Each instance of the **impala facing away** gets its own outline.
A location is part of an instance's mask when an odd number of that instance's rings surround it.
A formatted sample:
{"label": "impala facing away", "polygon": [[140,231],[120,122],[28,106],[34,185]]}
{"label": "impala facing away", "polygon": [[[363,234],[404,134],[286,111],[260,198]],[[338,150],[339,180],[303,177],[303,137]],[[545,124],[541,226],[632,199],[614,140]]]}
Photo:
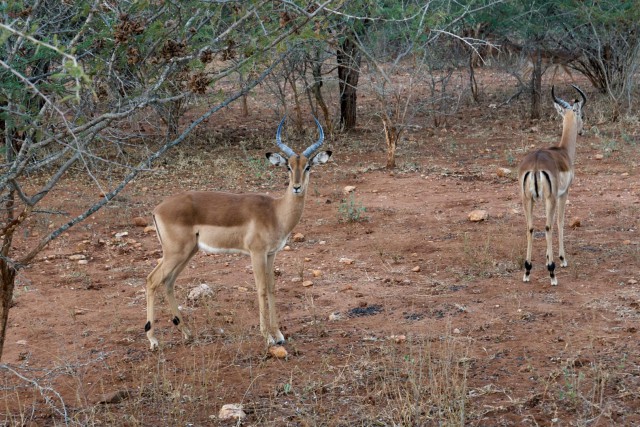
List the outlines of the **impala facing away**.
{"label": "impala facing away", "polygon": [[550,274],[551,285],[557,285],[552,245],[552,229],[556,208],[558,212],[557,220],[560,264],[563,268],[567,266],[563,240],[564,214],[569,188],[574,176],[574,165],[577,135],[581,134],[583,125],[582,110],[586,102],[586,96],[577,86],[572,85],[579,93],[582,99],[572,105],[565,101],[556,97],[553,85],[551,93],[557,112],[563,117],[563,128],[561,140],[558,146],[537,150],[526,155],[519,166],[519,180],[527,228],[527,248],[523,281],[527,283],[530,279],[532,243],[533,237],[533,207],[536,200],[544,199],[546,215],[545,235],[547,244],[546,257],[547,268]]}
{"label": "impala facing away", "polygon": [[292,230],[298,223],[302,215],[311,166],[326,163],[331,155],[331,151],[316,152],[323,142],[324,134],[320,124],[315,118],[320,138],[299,155],[281,141],[281,132],[285,119],[284,117],[277,128],[276,143],[285,155],[266,153],[267,158],[274,166],[287,166],[289,173],[289,184],[285,193],[280,199],[262,194],[233,194],[222,192],[191,191],[170,197],[155,208],[153,215],[158,237],[163,248],[163,258],[147,278],[146,287],[147,309],[147,321],[145,329],[152,350],[158,349],[158,341],[154,336],[154,296],[158,286],[164,283],[174,323],[182,333],[185,340],[191,339],[191,333],[185,324],[174,296],[174,282],[191,258],[200,250],[211,253],[243,253],[251,256],[253,271],[258,295],[260,322],[260,330],[268,344],[284,344],[284,337],[279,329],[274,296],[274,261],[276,253],[283,248]]}

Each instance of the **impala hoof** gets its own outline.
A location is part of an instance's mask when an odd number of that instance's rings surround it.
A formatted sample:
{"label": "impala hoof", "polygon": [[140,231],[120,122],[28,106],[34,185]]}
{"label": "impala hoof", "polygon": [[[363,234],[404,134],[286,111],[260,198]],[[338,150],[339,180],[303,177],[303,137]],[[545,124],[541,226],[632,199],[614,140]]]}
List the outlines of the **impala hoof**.
{"label": "impala hoof", "polygon": [[149,338],[150,342],[150,350],[153,351],[157,351],[159,348],[159,344],[156,338]]}

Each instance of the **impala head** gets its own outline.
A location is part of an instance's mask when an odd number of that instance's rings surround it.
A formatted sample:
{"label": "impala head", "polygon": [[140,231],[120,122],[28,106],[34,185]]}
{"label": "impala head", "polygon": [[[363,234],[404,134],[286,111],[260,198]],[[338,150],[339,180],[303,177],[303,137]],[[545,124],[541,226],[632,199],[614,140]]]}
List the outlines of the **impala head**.
{"label": "impala head", "polygon": [[305,149],[301,155],[297,154],[290,148],[282,142],[281,135],[281,131],[287,116],[284,116],[277,129],[276,139],[276,143],[281,150],[283,154],[273,153],[266,153],[266,156],[273,165],[278,166],[287,166],[289,173],[289,188],[295,195],[303,195],[307,187],[309,179],[309,174],[311,166],[326,163],[331,155],[331,151],[316,152],[322,144],[324,140],[324,135],[323,130],[318,120],[314,117],[319,133],[319,138],[315,143]]}
{"label": "impala head", "polygon": [[586,97],[584,93],[576,86],[572,84],[572,85],[581,96],[582,100],[581,101],[575,100],[573,105],[564,100],[557,97],[554,92],[554,85],[551,91],[555,107],[559,114],[564,118],[566,113],[570,111],[572,112],[575,121],[575,125],[577,129],[577,133],[581,135],[583,127],[583,117],[582,110],[586,102]]}

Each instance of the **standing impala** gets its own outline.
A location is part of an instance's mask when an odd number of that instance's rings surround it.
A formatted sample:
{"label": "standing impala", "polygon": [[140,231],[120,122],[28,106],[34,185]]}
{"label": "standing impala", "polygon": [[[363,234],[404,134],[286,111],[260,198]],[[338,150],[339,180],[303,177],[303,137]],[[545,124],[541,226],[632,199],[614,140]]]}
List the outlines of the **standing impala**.
{"label": "standing impala", "polygon": [[537,150],[526,155],[519,166],[519,179],[527,228],[527,252],[524,264],[525,270],[523,281],[528,283],[532,266],[531,259],[533,232],[533,207],[536,200],[544,199],[546,216],[545,234],[547,246],[546,255],[546,261],[551,280],[551,285],[557,285],[552,245],[552,229],[556,208],[558,212],[557,223],[558,229],[559,251],[560,266],[567,267],[567,262],[563,243],[564,213],[569,189],[574,176],[574,166],[577,134],[581,134],[583,125],[582,110],[586,102],[586,96],[577,86],[572,85],[580,94],[582,101],[577,101],[572,105],[565,101],[556,97],[553,85],[551,93],[557,111],[563,118],[563,128],[561,140],[558,146]]}
{"label": "standing impala", "polygon": [[174,323],[182,333],[185,340],[191,339],[191,333],[185,324],[174,296],[174,282],[191,258],[200,250],[211,253],[243,253],[251,256],[253,271],[258,295],[260,322],[260,329],[268,345],[284,343],[284,337],[279,329],[274,296],[274,259],[277,252],[283,248],[292,230],[298,223],[302,215],[311,166],[326,163],[331,155],[331,151],[316,152],[323,142],[324,136],[320,123],[314,117],[319,133],[319,139],[299,155],[281,141],[281,132],[285,119],[284,117],[277,128],[276,143],[285,155],[266,153],[267,158],[274,166],[287,166],[289,173],[289,184],[284,196],[277,198],[262,194],[233,194],[222,192],[191,191],[168,198],[155,208],[153,215],[158,237],[163,248],[163,258],[149,275],[146,282],[147,318],[145,329],[152,350],[158,349],[158,341],[154,336],[154,295],[158,286],[164,283]]}

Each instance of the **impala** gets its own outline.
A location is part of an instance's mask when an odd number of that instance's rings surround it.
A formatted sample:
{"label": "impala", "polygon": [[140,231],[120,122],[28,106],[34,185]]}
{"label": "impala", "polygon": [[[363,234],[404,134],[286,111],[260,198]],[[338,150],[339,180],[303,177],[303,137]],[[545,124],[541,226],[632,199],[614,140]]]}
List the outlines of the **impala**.
{"label": "impala", "polygon": [[163,257],[146,279],[147,319],[145,330],[152,350],[158,349],[158,341],[154,335],[154,296],[158,285],[164,284],[174,323],[182,333],[185,340],[190,340],[191,334],[182,317],[174,295],[174,282],[191,258],[200,250],[210,253],[242,253],[250,255],[259,302],[260,329],[268,345],[284,343],[284,337],[279,328],[274,295],[274,261],[276,253],[283,248],[292,230],[298,223],[302,215],[310,170],[313,165],[326,163],[331,155],[331,151],[316,152],[323,142],[324,134],[320,124],[314,117],[319,133],[319,139],[299,155],[281,141],[281,133],[285,117],[277,127],[276,144],[284,154],[267,153],[266,157],[274,166],[287,166],[289,175],[288,188],[282,197],[276,198],[263,194],[233,194],[222,192],[191,191],[170,197],[157,206],[153,212],[154,221],[163,252]]}
{"label": "impala", "polygon": [[556,109],[563,119],[562,137],[558,146],[537,150],[526,155],[519,166],[519,178],[527,230],[527,248],[523,281],[528,283],[532,267],[531,258],[533,234],[533,209],[535,201],[544,199],[546,216],[545,234],[547,246],[546,253],[546,261],[551,280],[551,285],[557,285],[552,245],[552,228],[556,209],[558,213],[557,222],[558,232],[560,265],[565,268],[567,264],[563,240],[564,214],[569,188],[574,177],[574,166],[577,134],[581,134],[583,125],[582,110],[586,102],[586,96],[577,86],[572,85],[579,93],[582,99],[572,105],[565,101],[556,97],[553,85],[551,93]]}

